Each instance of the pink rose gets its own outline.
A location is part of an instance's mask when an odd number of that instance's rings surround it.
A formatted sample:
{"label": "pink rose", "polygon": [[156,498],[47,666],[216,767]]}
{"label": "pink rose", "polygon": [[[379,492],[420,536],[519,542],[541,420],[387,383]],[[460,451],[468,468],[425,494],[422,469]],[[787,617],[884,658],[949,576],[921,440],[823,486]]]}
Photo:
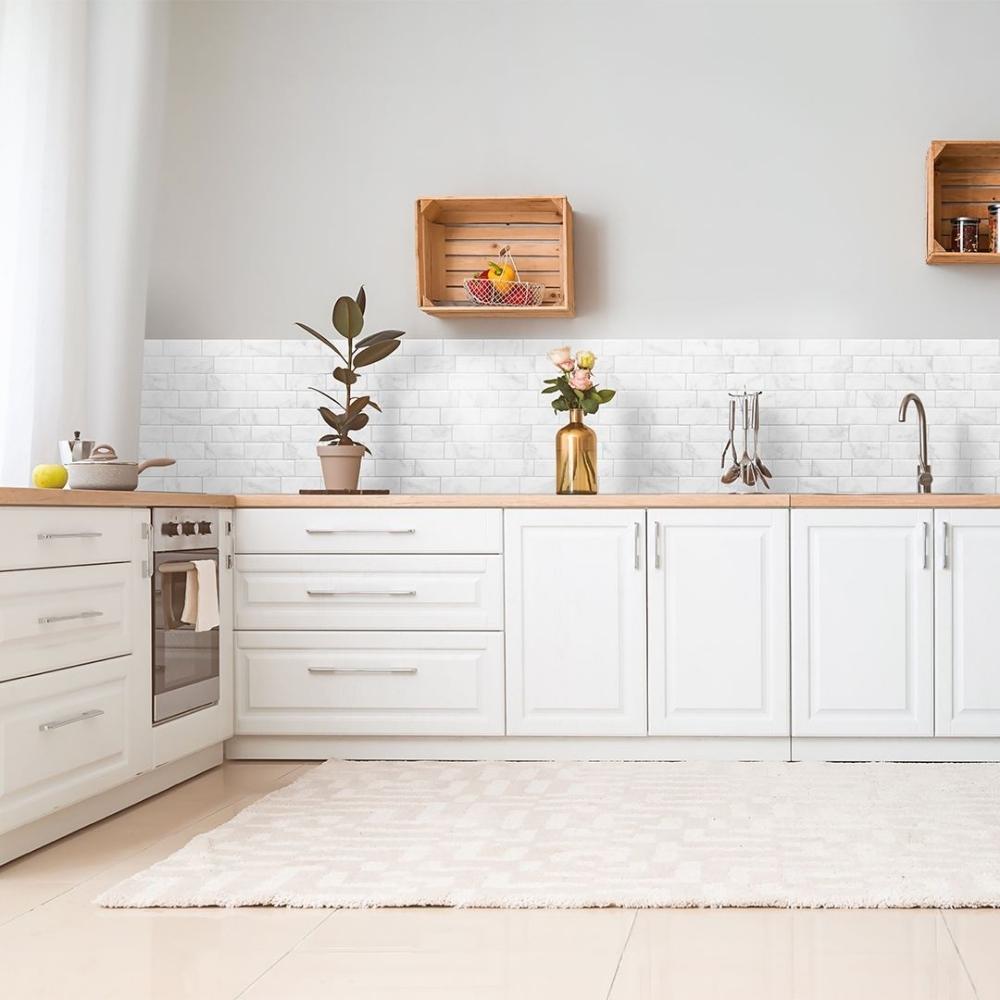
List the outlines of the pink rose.
{"label": "pink rose", "polygon": [[576,368],[569,376],[568,380],[571,387],[581,391],[587,391],[593,387],[593,379],[589,370],[581,368]]}
{"label": "pink rose", "polygon": [[573,370],[574,364],[572,357],[570,346],[563,346],[554,349],[548,352],[548,356],[555,366],[564,371],[568,372]]}

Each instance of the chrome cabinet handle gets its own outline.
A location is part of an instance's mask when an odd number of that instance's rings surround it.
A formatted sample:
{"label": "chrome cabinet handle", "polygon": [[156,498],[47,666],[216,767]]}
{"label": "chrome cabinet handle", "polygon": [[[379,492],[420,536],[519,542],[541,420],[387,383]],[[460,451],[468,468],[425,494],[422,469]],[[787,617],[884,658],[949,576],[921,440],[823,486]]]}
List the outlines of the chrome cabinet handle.
{"label": "chrome cabinet handle", "polygon": [[656,520],[655,524],[654,547],[654,564],[656,569],[660,569],[662,565],[661,552],[661,533],[662,527],[660,522]]}
{"label": "chrome cabinet handle", "polygon": [[942,524],[942,569],[947,570],[949,569],[950,556],[949,547],[950,536],[949,523],[945,521]]}
{"label": "chrome cabinet handle", "polygon": [[641,567],[640,536],[640,526],[639,522],[634,522],[634,568],[638,571]]}
{"label": "chrome cabinet handle", "polygon": [[47,540],[66,539],[91,538],[98,538],[103,537],[103,533],[98,531],[85,531],[81,532],[53,533],[38,533],[37,539],[41,541]]}
{"label": "chrome cabinet handle", "polygon": [[356,675],[366,674],[385,675],[415,675],[418,671],[418,667],[378,668],[348,667],[309,667],[307,671],[311,674],[333,674]]}
{"label": "chrome cabinet handle", "polygon": [[74,716],[67,718],[44,723],[39,725],[38,730],[41,732],[48,732],[83,721],[99,717],[105,714],[104,710],[96,709],[91,709]]}
{"label": "chrome cabinet handle", "polygon": [[416,529],[412,528],[396,529],[351,529],[347,528],[337,529],[311,528],[306,528],[305,532],[310,535],[360,534],[388,534],[392,535],[405,534],[414,534]]}
{"label": "chrome cabinet handle", "polygon": [[311,597],[339,597],[343,596],[362,597],[409,597],[416,596],[416,590],[402,591],[375,591],[371,592],[355,591],[317,590],[306,590],[307,595]]}
{"label": "chrome cabinet handle", "polygon": [[102,617],[104,613],[99,611],[84,611],[78,613],[65,615],[47,616],[39,617],[37,621],[41,625],[68,621],[89,619]]}
{"label": "chrome cabinet handle", "polygon": [[930,562],[930,539],[929,522],[924,520],[923,525],[923,567],[925,570],[929,568]]}

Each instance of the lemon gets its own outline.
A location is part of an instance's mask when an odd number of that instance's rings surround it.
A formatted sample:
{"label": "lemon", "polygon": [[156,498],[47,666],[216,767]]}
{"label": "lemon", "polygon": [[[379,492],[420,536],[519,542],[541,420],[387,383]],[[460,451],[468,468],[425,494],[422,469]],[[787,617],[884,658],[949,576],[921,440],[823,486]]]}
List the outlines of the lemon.
{"label": "lemon", "polygon": [[35,467],[32,474],[33,485],[38,488],[49,489],[61,489],[66,485],[68,478],[68,472],[64,466],[56,464],[43,464]]}

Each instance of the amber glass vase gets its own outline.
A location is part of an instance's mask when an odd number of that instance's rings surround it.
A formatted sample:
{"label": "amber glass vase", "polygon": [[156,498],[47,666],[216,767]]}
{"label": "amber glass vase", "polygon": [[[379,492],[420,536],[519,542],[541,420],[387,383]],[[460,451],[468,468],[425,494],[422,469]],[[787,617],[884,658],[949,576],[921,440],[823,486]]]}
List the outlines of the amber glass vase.
{"label": "amber glass vase", "polygon": [[596,494],[598,490],[597,481],[597,438],[595,432],[583,423],[583,409],[576,408],[569,411],[569,423],[558,431],[556,437],[556,493],[561,494]]}

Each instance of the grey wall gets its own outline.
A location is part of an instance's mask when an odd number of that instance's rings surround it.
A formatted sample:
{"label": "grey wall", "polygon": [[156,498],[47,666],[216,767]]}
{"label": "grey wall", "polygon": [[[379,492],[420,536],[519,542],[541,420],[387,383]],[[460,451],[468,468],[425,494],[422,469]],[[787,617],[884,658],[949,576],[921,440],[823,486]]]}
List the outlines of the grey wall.
{"label": "grey wall", "polygon": [[[367,282],[372,320],[423,337],[547,337],[573,341],[614,337],[995,337],[1000,306],[1000,269],[924,265],[924,155],[931,139],[997,137],[997,60],[986,57],[1000,33],[1000,6],[991,3],[799,4],[486,3],[424,2],[174,2],[163,174],[146,331],[149,338],[278,338],[298,335],[292,321],[325,322],[332,299]],[[424,316],[415,305],[412,204],[419,195],[566,193],[577,211],[577,319],[570,321],[442,320]]]}

